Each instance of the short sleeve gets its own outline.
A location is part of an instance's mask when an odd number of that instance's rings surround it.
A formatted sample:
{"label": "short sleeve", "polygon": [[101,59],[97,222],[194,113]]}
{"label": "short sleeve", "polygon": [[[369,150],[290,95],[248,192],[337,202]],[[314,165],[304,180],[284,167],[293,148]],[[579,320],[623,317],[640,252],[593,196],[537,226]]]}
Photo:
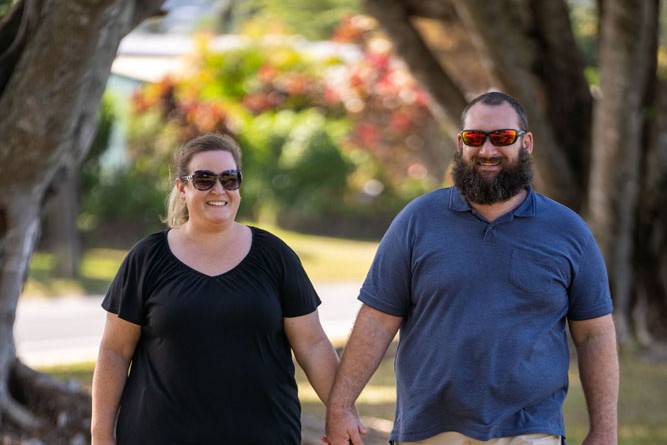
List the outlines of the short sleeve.
{"label": "short sleeve", "polygon": [[591,233],[589,240],[583,252],[573,278],[569,291],[569,303],[568,318],[576,321],[594,318],[611,313],[613,309],[610,293],[607,273],[603,258]]}
{"label": "short sleeve", "polygon": [[411,287],[411,244],[409,238],[409,207],[401,212],[394,220],[383,237],[379,245],[374,259],[360,292],[359,300],[376,309],[394,316],[406,316],[410,307]]}
{"label": "short sleeve", "polygon": [[105,296],[102,303],[102,307],[107,311],[116,314],[121,318],[128,321],[139,325],[143,325],[145,320],[143,282],[145,264],[142,246],[140,242],[128,254],[122,263]]}
{"label": "short sleeve", "polygon": [[280,295],[283,312],[283,317],[296,317],[308,314],[314,311],[320,305],[321,301],[309,278],[306,273],[300,260],[295,252],[283,242],[276,238],[280,242],[277,246],[281,264],[280,271]]}

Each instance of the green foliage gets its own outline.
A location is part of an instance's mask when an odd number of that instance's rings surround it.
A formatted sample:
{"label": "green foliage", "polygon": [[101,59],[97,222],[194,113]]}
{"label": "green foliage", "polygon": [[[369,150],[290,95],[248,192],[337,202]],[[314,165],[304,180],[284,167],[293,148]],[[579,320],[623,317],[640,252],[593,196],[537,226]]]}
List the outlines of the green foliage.
{"label": "green foliage", "polygon": [[241,14],[252,17],[255,22],[265,23],[274,21],[285,25],[288,33],[300,34],[311,40],[323,40],[329,38],[344,17],[358,14],[362,11],[359,0],[315,0],[306,2],[299,0],[246,0],[240,4]]}
{"label": "green foliage", "polygon": [[[572,24],[573,31],[577,45],[582,55],[585,66],[589,69],[597,66],[597,44],[599,32],[599,19],[596,8],[596,3],[592,1],[579,1],[569,0],[570,12],[570,17]],[[587,76],[588,81],[597,80],[596,77]]]}
{"label": "green foliage", "polygon": [[2,20],[9,12],[13,6],[15,2],[14,0],[0,0],[0,20]]}
{"label": "green foliage", "polygon": [[98,128],[95,136],[88,153],[82,162],[80,168],[82,194],[85,196],[99,184],[102,169],[100,160],[109,147],[110,140],[113,126],[117,118],[114,106],[114,101],[109,93],[105,93],[100,104]]}
{"label": "green foliage", "polygon": [[[82,166],[82,200],[79,227],[85,231],[90,231],[106,224],[112,224],[116,222],[130,222],[141,227],[142,232],[154,231],[161,227],[160,217],[165,215],[164,201],[167,191],[166,182],[169,166],[163,157],[152,156],[150,152],[159,152],[160,142],[164,140],[168,132],[164,131],[160,137],[148,130],[135,132],[137,140],[150,140],[151,150],[132,153],[132,144],[129,148],[131,164],[104,170],[101,164],[101,158],[108,148],[112,125],[115,120],[114,100],[106,94],[102,103],[99,129],[89,154]],[[160,123],[160,118],[148,113],[146,120]],[[170,145],[166,151],[172,150]]]}
{"label": "green foliage", "polygon": [[342,155],[334,140],[327,130],[325,118],[313,110],[308,110],[303,117],[303,123],[297,125],[284,146],[279,161],[279,173],[275,178],[274,183],[283,205],[293,202],[299,202],[299,209],[294,209],[306,214],[320,214],[326,211],[343,211],[340,200],[335,197],[342,197],[345,193],[348,172],[352,171],[352,166]]}
{"label": "green foliage", "polygon": [[144,225],[157,221],[157,214],[164,216],[164,200],[171,185],[168,168],[173,154],[188,139],[206,132],[231,133],[243,147],[244,180],[240,217],[292,224],[307,220],[311,226],[327,227],[343,220],[375,221],[375,235],[383,231],[389,218],[410,200],[441,180],[411,176],[409,168],[421,162],[406,142],[413,135],[419,133],[430,116],[426,108],[427,98],[407,73],[384,48],[380,54],[371,52],[363,40],[372,34],[362,24],[372,23],[366,20],[345,19],[335,34],[359,46],[360,61],[351,63],[334,56],[316,58],[296,47],[291,37],[274,36],[269,40],[248,38],[245,44],[223,51],[213,51],[205,37],[200,38],[197,53],[191,56],[197,67],[184,78],[164,78],[159,83],[145,85],[132,97],[128,133],[129,167],[106,178],[108,190],[95,191],[94,201],[105,207],[95,213],[105,220],[138,219]]}

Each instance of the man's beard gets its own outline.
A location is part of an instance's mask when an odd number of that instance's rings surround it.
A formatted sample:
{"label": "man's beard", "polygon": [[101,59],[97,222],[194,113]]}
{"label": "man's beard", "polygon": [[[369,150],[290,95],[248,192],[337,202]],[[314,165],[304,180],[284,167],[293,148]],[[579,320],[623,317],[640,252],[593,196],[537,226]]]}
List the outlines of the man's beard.
{"label": "man's beard", "polygon": [[461,194],[470,202],[478,204],[492,204],[500,202],[505,202],[529,186],[533,178],[533,171],[531,158],[525,147],[521,147],[517,161],[509,163],[505,157],[499,157],[501,169],[494,177],[488,178],[477,170],[475,166],[480,157],[474,155],[468,163],[458,151],[454,158],[454,166],[452,172],[453,182]]}

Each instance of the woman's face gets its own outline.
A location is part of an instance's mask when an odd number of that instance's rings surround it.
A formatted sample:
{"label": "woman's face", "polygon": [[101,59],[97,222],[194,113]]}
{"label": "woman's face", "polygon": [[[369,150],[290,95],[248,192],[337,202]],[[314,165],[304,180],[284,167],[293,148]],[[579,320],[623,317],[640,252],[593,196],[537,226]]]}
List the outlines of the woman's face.
{"label": "woman's face", "polygon": [[[235,190],[228,190],[223,187],[220,181],[216,180],[215,185],[209,190],[197,190],[190,181],[184,181],[177,179],[176,184],[182,197],[184,197],[188,210],[190,223],[197,225],[225,226],[234,222],[241,200],[239,189]],[[188,167],[188,176],[199,170],[208,170],[217,174],[229,170],[237,170],[237,165],[231,153],[221,150],[199,152],[193,156]]]}

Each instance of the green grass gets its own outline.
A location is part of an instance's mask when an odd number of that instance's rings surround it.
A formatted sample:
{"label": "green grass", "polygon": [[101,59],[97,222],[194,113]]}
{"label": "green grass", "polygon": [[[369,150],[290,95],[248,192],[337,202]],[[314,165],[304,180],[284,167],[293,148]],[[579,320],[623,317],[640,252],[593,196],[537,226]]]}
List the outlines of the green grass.
{"label": "green grass", "polygon": [[[619,407],[619,445],[667,445],[667,363],[654,363],[639,361],[632,355],[623,355],[621,359],[621,387]],[[393,420],[395,400],[395,385],[393,369],[393,359],[389,358],[383,361],[358,400],[358,405],[361,417]],[[564,406],[568,444],[579,445],[586,434],[588,426],[585,402],[575,363],[570,368],[570,390]],[[61,379],[73,379],[89,390],[91,385],[94,362],[81,364],[44,368],[39,369]],[[325,414],[324,407],[308,383],[304,373],[297,367],[296,376],[304,414],[313,417],[323,419]]]}
{"label": "green grass", "polygon": [[[621,383],[619,400],[619,445],[667,445],[667,363],[654,363],[638,360],[632,353],[621,356]],[[579,380],[578,371],[574,365],[570,370],[570,390],[564,406],[568,436],[568,440],[575,444],[581,443],[588,429],[588,425],[584,395]]]}
{"label": "green grass", "polygon": [[34,296],[51,296],[74,295],[101,294],[105,292],[126,254],[124,250],[95,248],[84,251],[80,269],[80,278],[76,280],[60,278],[55,275],[55,259],[52,253],[34,252],[29,268],[28,278],[23,295]]}
{"label": "green grass", "polygon": [[[377,247],[377,242],[359,241],[320,236],[308,235],[261,225],[280,237],[296,251],[312,281],[321,282],[362,281],[371,263]],[[34,296],[51,296],[101,294],[105,293],[116,272],[127,252],[123,250],[95,248],[84,251],[79,279],[73,280],[58,278],[55,274],[55,259],[53,254],[41,252],[34,253],[29,270],[28,280],[23,295]]]}
{"label": "green grass", "polygon": [[317,282],[363,281],[375,254],[378,244],[377,242],[361,241],[321,236],[307,235],[267,226],[261,224],[260,227],[267,229],[285,241],[299,256],[305,269],[312,281]]}
{"label": "green grass", "polygon": [[50,374],[56,378],[65,381],[72,380],[78,383],[83,388],[90,392],[92,385],[92,377],[95,366],[95,362],[84,362],[70,365],[59,365],[39,368],[38,371]]}

